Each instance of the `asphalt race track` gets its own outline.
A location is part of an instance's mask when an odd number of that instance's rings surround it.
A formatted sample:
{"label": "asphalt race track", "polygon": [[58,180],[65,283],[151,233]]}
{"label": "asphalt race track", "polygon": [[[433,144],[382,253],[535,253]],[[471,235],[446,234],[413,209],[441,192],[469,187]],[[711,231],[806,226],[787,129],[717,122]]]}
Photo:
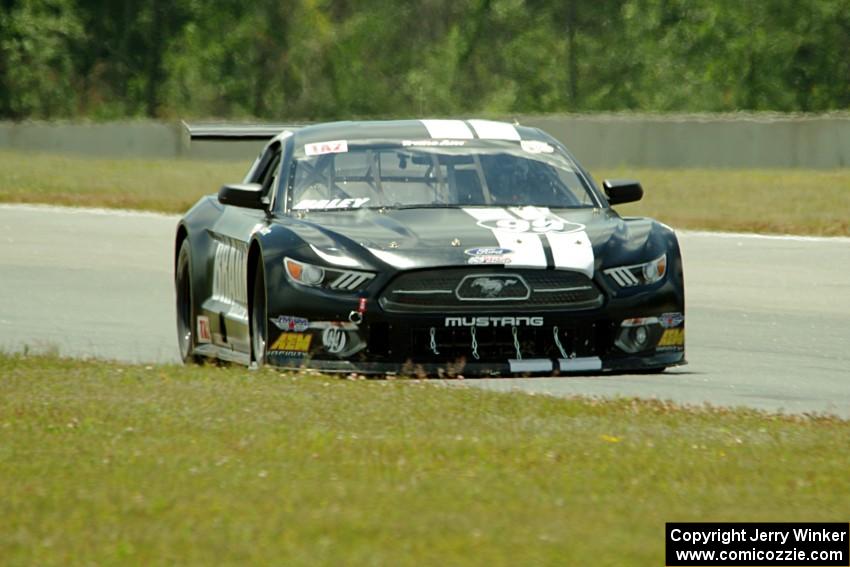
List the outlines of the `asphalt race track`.
{"label": "asphalt race track", "polygon": [[[692,404],[751,407],[797,413],[834,413],[850,419],[850,238],[771,237],[720,233],[681,232],[687,292],[687,365],[658,375],[624,375],[593,377],[469,380],[456,383],[499,390],[523,390],[556,395],[629,396],[651,397]],[[21,205],[0,205],[0,349],[7,351],[55,351],[68,356],[108,358],[134,362],[177,362],[172,281],[172,240],[177,217],[143,213]]]}

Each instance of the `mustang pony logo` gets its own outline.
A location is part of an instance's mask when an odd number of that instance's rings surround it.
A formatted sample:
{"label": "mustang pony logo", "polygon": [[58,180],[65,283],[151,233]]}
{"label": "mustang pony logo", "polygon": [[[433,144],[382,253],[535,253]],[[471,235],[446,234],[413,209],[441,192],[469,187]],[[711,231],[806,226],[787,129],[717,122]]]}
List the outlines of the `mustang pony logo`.
{"label": "mustang pony logo", "polygon": [[519,283],[514,279],[497,279],[482,277],[474,279],[470,287],[481,289],[481,294],[485,297],[490,298],[497,297],[504,288]]}
{"label": "mustang pony logo", "polygon": [[458,300],[463,301],[514,301],[528,299],[530,292],[528,285],[520,275],[496,274],[477,274],[465,276],[455,290],[455,294]]}

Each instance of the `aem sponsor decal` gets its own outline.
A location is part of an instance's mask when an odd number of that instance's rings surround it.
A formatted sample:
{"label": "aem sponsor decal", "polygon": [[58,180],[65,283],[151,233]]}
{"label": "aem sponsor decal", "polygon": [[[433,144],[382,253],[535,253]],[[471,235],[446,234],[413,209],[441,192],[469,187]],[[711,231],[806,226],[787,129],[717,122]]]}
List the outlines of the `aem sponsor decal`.
{"label": "aem sponsor decal", "polygon": [[658,347],[679,347],[684,346],[685,334],[684,328],[666,329],[658,342]]}
{"label": "aem sponsor decal", "polygon": [[282,333],[275,342],[269,349],[272,352],[305,353],[309,351],[312,339],[312,334],[296,333]]}
{"label": "aem sponsor decal", "polygon": [[315,156],[336,153],[344,153],[348,151],[347,140],[337,140],[335,141],[331,141],[307,144],[304,147],[305,154],[308,156]]}
{"label": "aem sponsor decal", "polygon": [[307,319],[298,317],[282,315],[269,320],[279,329],[286,332],[301,332],[306,331],[309,327],[309,322]]}
{"label": "aem sponsor decal", "polygon": [[485,316],[480,316],[478,317],[446,317],[444,325],[447,327],[503,327],[526,326],[540,327],[544,325],[544,317],[514,316],[493,317]]}
{"label": "aem sponsor decal", "polygon": [[205,316],[197,316],[197,337],[198,343],[211,343],[211,334],[210,327],[209,318]]}
{"label": "aem sponsor decal", "polygon": [[333,199],[329,200],[323,199],[306,199],[302,200],[293,207],[294,210],[315,209],[325,210],[330,209],[356,209],[362,207],[371,198],[349,198],[345,199]]}

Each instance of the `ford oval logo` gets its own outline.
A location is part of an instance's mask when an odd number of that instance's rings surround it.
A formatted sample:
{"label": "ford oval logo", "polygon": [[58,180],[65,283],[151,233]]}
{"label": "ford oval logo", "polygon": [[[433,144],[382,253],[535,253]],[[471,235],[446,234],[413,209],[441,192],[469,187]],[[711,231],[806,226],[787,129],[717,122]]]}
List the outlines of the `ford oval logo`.
{"label": "ford oval logo", "polygon": [[478,248],[472,248],[465,250],[465,254],[472,256],[498,256],[503,255],[510,254],[514,251],[506,248],[494,247],[480,247]]}

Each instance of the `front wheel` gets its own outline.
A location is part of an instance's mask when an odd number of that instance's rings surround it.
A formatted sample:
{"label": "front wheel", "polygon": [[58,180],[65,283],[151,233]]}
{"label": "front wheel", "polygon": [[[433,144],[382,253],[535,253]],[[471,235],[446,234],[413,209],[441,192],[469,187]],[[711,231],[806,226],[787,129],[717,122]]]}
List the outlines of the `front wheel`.
{"label": "front wheel", "polygon": [[193,354],[196,343],[194,324],[196,319],[195,314],[191,276],[191,248],[187,238],[182,243],[178,255],[175,277],[176,305],[178,344],[181,360],[185,363],[202,363],[202,357]]}
{"label": "front wheel", "polygon": [[258,261],[255,268],[254,277],[254,283],[252,293],[250,330],[251,338],[251,362],[258,367],[264,366],[266,362],[268,329],[267,324],[267,306],[266,289],[262,262]]}

